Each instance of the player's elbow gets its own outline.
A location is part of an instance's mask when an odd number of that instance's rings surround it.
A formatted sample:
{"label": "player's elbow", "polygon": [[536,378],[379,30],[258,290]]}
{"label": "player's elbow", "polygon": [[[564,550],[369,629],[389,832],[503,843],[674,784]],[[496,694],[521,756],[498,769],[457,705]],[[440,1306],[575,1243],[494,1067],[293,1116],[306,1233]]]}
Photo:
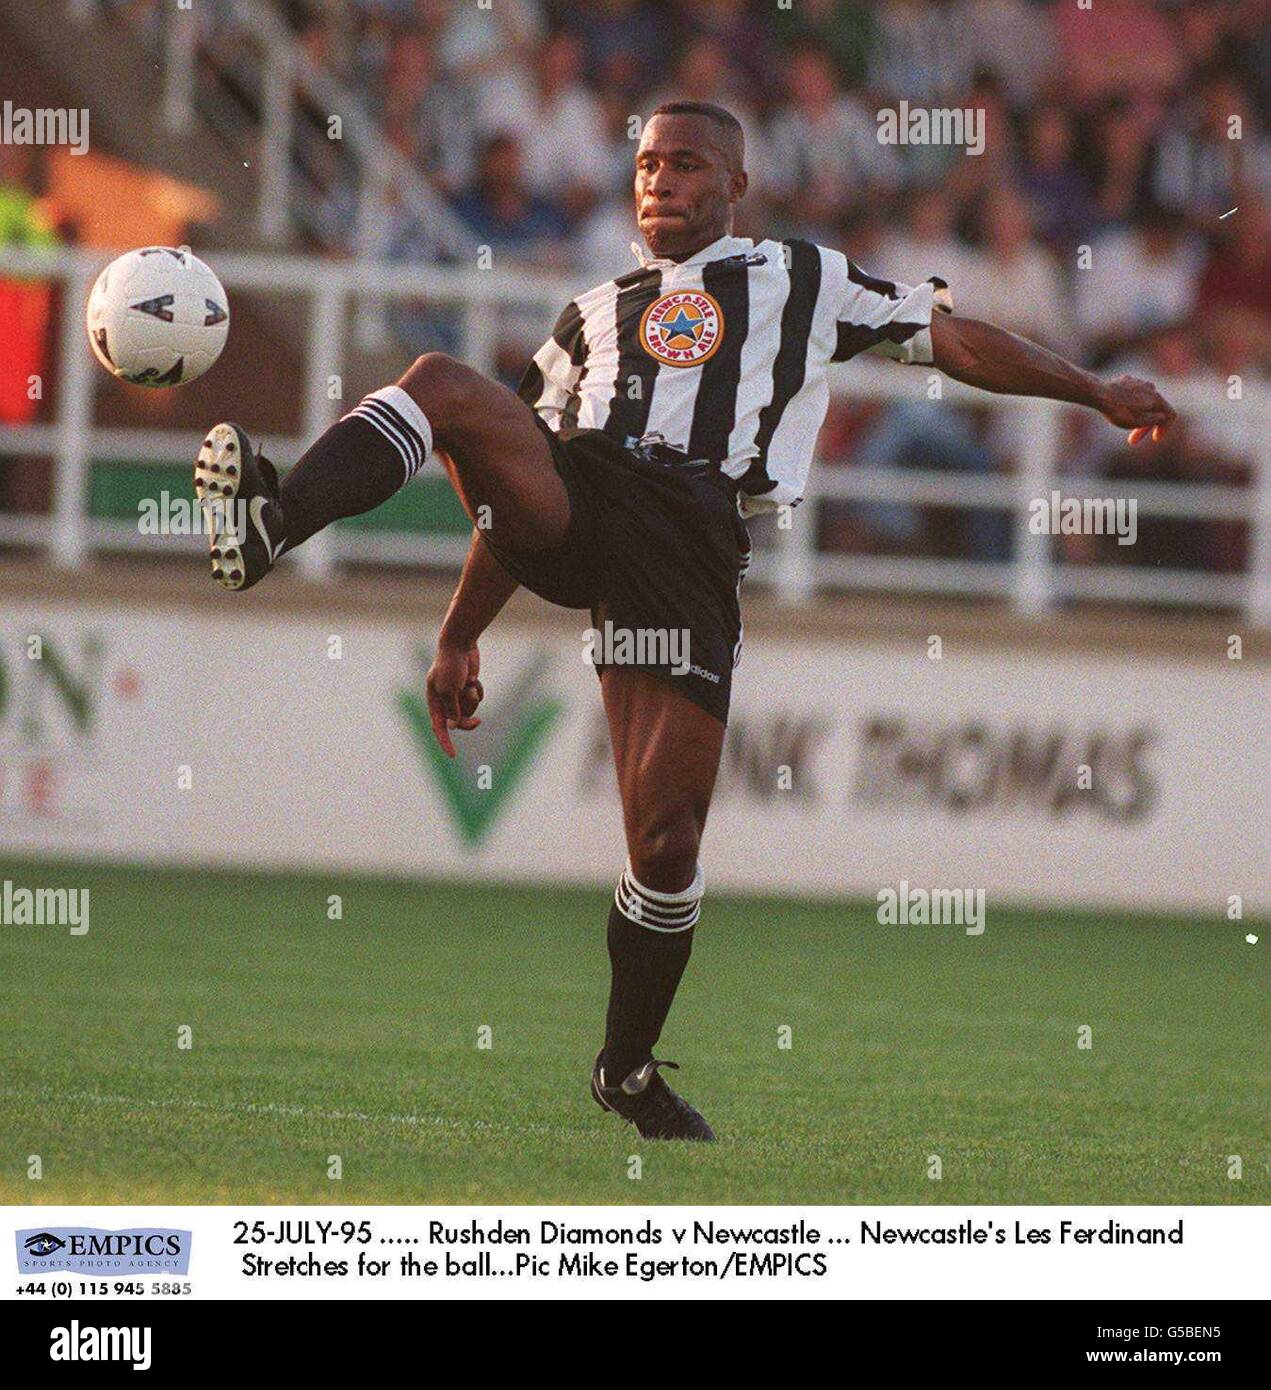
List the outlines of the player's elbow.
{"label": "player's elbow", "polygon": [[970,322],[942,312],[933,317],[931,328],[934,364],[945,374],[958,379],[974,374],[980,362]]}

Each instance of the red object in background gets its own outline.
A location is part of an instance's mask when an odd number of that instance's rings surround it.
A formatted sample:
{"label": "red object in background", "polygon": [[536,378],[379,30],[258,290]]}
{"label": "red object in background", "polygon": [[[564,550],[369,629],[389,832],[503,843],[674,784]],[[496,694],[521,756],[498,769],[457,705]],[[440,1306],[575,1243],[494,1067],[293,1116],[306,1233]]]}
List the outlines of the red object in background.
{"label": "red object in background", "polygon": [[45,284],[0,279],[0,421],[11,424],[25,424],[35,420],[44,390],[33,394],[31,387],[31,377],[44,378],[48,359],[47,346],[50,320],[51,288]]}

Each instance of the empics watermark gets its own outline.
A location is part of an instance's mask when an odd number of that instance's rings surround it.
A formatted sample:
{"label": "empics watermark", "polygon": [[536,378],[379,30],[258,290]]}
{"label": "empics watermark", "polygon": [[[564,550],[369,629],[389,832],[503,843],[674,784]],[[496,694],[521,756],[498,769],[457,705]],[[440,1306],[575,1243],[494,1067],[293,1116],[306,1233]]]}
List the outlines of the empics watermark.
{"label": "empics watermark", "polygon": [[883,925],[950,925],[963,926],[967,936],[978,936],[985,930],[985,890],[981,888],[915,888],[902,879],[896,887],[884,887],[878,891],[877,921]]}
{"label": "empics watermark", "polygon": [[897,108],[883,108],[876,112],[878,143],[889,145],[962,146],[967,156],[981,156],[985,148],[984,113],[983,108],[936,108],[912,107],[903,99]]}
{"label": "empics watermark", "polygon": [[87,108],[27,108],[18,106],[6,99],[0,107],[0,143],[8,145],[49,145],[68,146],[72,154],[81,155],[89,150],[89,112]]}
{"label": "empics watermark", "polygon": [[82,936],[90,930],[90,889],[27,888],[16,885],[6,878],[0,886],[0,926],[66,926],[72,936]]}
{"label": "empics watermark", "polygon": [[1133,545],[1137,538],[1137,498],[1063,497],[1059,490],[1053,490],[1048,498],[1041,497],[1032,499],[1029,504],[1029,532],[1036,535],[1116,535],[1118,545]]}
{"label": "empics watermark", "polygon": [[[664,667],[681,676],[693,670],[690,657],[690,629],[631,628],[619,627],[606,619],[602,629],[588,628],[583,633],[583,661],[598,666],[619,666]],[[703,671],[697,672],[717,681],[719,677]]]}

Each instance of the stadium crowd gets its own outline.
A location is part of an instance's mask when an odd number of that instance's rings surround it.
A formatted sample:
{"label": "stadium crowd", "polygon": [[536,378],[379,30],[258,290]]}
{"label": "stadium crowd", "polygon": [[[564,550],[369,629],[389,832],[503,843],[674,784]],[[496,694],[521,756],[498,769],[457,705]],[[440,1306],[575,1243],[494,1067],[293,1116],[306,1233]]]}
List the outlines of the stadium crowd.
{"label": "stadium crowd", "polygon": [[[1253,387],[1271,366],[1271,151],[1265,119],[1271,82],[1271,23],[1262,0],[922,0],[412,0],[281,0],[279,7],[304,49],[356,92],[389,139],[447,200],[464,227],[505,265],[559,268],[590,284],[630,269],[632,160],[639,116],[671,96],[717,102],[736,112],[746,130],[751,190],[739,212],[739,235],[805,237],[840,248],[873,273],[910,282],[936,273],[950,284],[957,310],[1010,327],[1094,368],[1141,370],[1161,383],[1204,374]],[[1018,451],[1018,427],[930,404],[835,411],[821,440],[824,458],[976,471],[1000,471]],[[1105,476],[1148,466],[1156,477],[1247,482],[1252,442],[1216,413],[1188,419],[1150,459],[1121,450],[1113,433],[1074,418],[1065,452],[1074,470]],[[905,504],[822,508],[829,545],[1003,558],[1010,543],[1003,515],[971,512],[954,519]],[[983,120],[983,153],[953,144],[880,144],[879,112],[909,107],[970,109]],[[1243,564],[1244,526],[1160,522],[1147,524],[1177,564],[1236,570]],[[357,198],[347,168],[333,162],[306,223],[312,245],[347,254]],[[432,226],[385,206],[381,253],[405,261],[447,259]],[[239,37],[228,0],[200,0],[207,43],[231,61]],[[428,312],[402,312],[394,320],[407,348],[446,345],[446,323]],[[1125,562],[1154,562],[1159,546],[1147,543]],[[135,14],[153,0],[103,0]],[[308,109],[315,132],[329,117],[316,101]]]}
{"label": "stadium crowd", "polygon": [[[362,93],[390,139],[443,189],[475,238],[510,260],[572,270],[590,284],[630,268],[633,117],[674,96],[716,102],[736,112],[746,129],[751,190],[739,213],[739,234],[807,237],[842,249],[875,273],[902,280],[942,275],[959,310],[989,319],[1097,368],[1139,370],[1162,381],[1203,373],[1257,379],[1271,366],[1271,151],[1264,122],[1271,80],[1271,36],[1266,5],[1246,0],[1101,0],[1094,6],[1009,0],[500,0],[488,9],[441,0],[292,0],[288,12],[307,49]],[[885,465],[900,460],[946,469],[995,470],[1016,451],[1019,433],[930,404],[836,413],[823,438],[823,454]],[[830,544],[1005,558],[1010,543],[1004,515],[874,505],[824,508]],[[1073,420],[1072,467],[1104,476],[1149,467],[1156,478],[1246,480],[1249,444],[1216,415],[1189,421],[1151,461],[1118,448],[1116,437]],[[1135,560],[1240,568],[1244,528],[1227,524],[1150,520]],[[969,155],[963,146],[879,143],[879,110],[922,106],[983,112],[983,154]],[[388,238],[392,256],[428,256],[428,229],[405,223]],[[1091,542],[1075,536],[1066,542],[1074,560]]]}

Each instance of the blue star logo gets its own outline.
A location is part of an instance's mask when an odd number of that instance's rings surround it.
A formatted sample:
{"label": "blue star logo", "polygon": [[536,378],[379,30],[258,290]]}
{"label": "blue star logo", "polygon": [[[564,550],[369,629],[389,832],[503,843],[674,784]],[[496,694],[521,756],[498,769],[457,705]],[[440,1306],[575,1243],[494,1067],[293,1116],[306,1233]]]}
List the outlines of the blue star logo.
{"label": "blue star logo", "polygon": [[676,338],[683,337],[695,343],[700,335],[704,322],[699,318],[695,319],[689,316],[684,307],[680,306],[677,310],[674,318],[665,320],[659,326],[665,340],[669,343]]}

